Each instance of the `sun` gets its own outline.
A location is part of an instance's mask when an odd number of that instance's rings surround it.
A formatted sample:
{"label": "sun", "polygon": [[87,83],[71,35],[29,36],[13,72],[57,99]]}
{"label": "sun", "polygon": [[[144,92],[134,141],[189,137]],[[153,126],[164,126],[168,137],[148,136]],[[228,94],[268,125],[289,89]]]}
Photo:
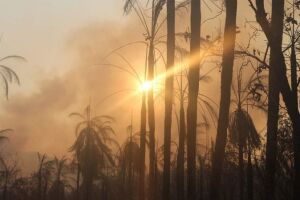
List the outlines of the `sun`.
{"label": "sun", "polygon": [[145,92],[150,90],[150,88],[151,90],[153,86],[152,82],[148,81],[144,81],[146,82],[141,83],[139,87],[139,89],[141,92]]}

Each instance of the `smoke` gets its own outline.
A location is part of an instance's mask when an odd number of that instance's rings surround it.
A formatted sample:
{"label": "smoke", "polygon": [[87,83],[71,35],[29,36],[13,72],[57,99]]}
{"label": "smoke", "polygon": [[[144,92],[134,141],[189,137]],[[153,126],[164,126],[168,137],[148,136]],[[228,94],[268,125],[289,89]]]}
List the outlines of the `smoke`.
{"label": "smoke", "polygon": [[[146,47],[142,44],[138,43],[126,46],[118,51],[126,60],[115,54],[108,54],[113,50],[123,45],[138,41],[145,41],[141,27],[138,22],[129,17],[126,23],[117,22],[97,23],[90,24],[70,34],[66,42],[66,55],[71,54],[71,66],[59,66],[54,69],[70,69],[62,74],[54,72],[50,75],[42,78],[36,85],[37,90],[27,94],[16,93],[10,96],[10,100],[4,103],[0,114],[1,128],[11,128],[15,131],[9,135],[10,141],[3,147],[10,151],[17,152],[25,167],[32,168],[32,157],[38,152],[61,156],[69,153],[69,147],[73,144],[75,137],[74,130],[78,119],[70,118],[69,114],[73,112],[82,112],[87,105],[91,103],[93,115],[110,115],[115,118],[116,122],[113,127],[116,133],[116,138],[121,144],[127,136],[126,128],[133,119],[133,128],[136,133],[139,129],[140,107],[140,95],[132,91],[138,89],[138,82],[129,74],[116,68],[100,65],[109,63],[129,68],[127,61],[136,69],[138,74],[143,78]],[[208,95],[218,103],[220,89],[219,82],[220,73],[217,71],[211,74],[213,82],[200,85],[201,93]],[[157,96],[156,103],[157,137],[161,146],[163,135],[163,98]],[[177,135],[176,117],[173,117],[173,136],[172,140],[176,141]],[[181,22],[178,28],[182,33],[188,28]],[[159,66],[158,71],[165,71],[164,66]]]}
{"label": "smoke", "polygon": [[[127,23],[125,27],[118,24],[98,24],[94,23],[72,33],[66,43],[67,53],[72,53],[72,67],[62,75],[49,74],[49,76],[36,83],[36,90],[28,94],[20,93],[11,95],[9,101],[3,103],[2,111],[0,115],[1,121],[1,128],[11,128],[15,131],[8,135],[10,139],[3,148],[7,149],[11,152],[17,152],[20,158],[26,159],[38,152],[61,156],[67,153],[75,138],[74,129],[79,120],[68,115],[73,112],[82,112],[88,104],[91,104],[93,114],[102,115],[110,115],[114,117],[116,121],[114,128],[116,132],[116,137],[118,141],[122,141],[127,137],[126,126],[130,123],[131,113],[133,113],[133,120],[136,125],[134,130],[138,130],[138,119],[140,98],[136,95],[132,95],[132,91],[121,92],[106,99],[106,97],[117,91],[131,88],[136,89],[137,84],[133,78],[125,74],[120,70],[100,65],[104,63],[111,63],[119,65],[126,65],[114,55],[104,59],[110,51],[137,38],[135,33],[139,31],[134,23]],[[146,47],[138,45],[119,51],[125,56],[134,64],[140,62],[136,58],[143,59],[145,48]],[[137,66],[137,70],[143,71],[142,66]],[[68,66],[60,66],[59,68],[63,69]]]}

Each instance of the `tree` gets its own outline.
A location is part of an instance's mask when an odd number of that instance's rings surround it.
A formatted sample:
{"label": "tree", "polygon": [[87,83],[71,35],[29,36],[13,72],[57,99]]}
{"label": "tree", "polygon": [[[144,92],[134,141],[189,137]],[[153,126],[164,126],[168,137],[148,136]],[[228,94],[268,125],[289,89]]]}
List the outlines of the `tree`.
{"label": "tree", "polygon": [[[10,68],[10,67],[5,64],[0,63],[0,73],[2,81],[2,83],[4,86],[5,93],[5,97],[8,98],[9,88],[9,84],[16,82],[19,86],[20,82],[19,78],[15,71]],[[13,59],[18,60],[24,61],[25,60],[23,57],[15,55],[10,55],[8,56],[7,56],[0,58],[0,62],[8,61]]]}
{"label": "tree", "polygon": [[[251,117],[248,112],[248,108],[249,104],[253,106],[261,106],[255,104],[258,99],[256,100],[254,95],[255,95],[251,89],[253,87],[258,87],[259,83],[263,77],[255,72],[247,81],[243,81],[243,73],[244,67],[248,65],[248,62],[246,62],[238,69],[237,76],[237,84],[232,86],[234,95],[234,99],[232,101],[236,107],[234,111],[230,114],[229,121],[229,135],[230,141],[233,145],[237,147],[238,151],[239,171],[239,196],[241,200],[244,199],[244,187],[245,183],[244,168],[244,152],[247,152],[248,156],[247,171],[247,192],[249,200],[253,198],[253,190],[251,189],[253,184],[251,180],[253,179],[252,174],[251,152],[252,152],[254,148],[258,148],[261,144],[260,137],[258,133]],[[254,104],[250,104],[251,101],[254,101]]]}
{"label": "tree", "polygon": [[38,158],[38,170],[37,175],[38,181],[37,196],[38,200],[41,200],[42,198],[42,187],[43,175],[43,171],[45,164],[45,163],[49,162],[47,160],[46,154],[41,155],[40,153],[37,154]]}
{"label": "tree", "polygon": [[110,135],[115,133],[111,126],[113,118],[105,115],[92,117],[91,112],[90,105],[85,110],[85,114],[83,115],[79,113],[71,113],[70,116],[78,116],[82,121],[77,124],[75,132],[77,136],[76,140],[70,150],[74,152],[77,157],[82,173],[83,179],[84,195],[84,199],[89,200],[91,199],[92,190],[93,186],[93,182],[98,175],[99,169],[103,169],[107,164],[114,165],[114,161],[111,154],[111,148],[107,144],[115,143],[115,142]]}
{"label": "tree", "polygon": [[132,122],[127,128],[127,132],[129,133],[129,137],[127,138],[125,142],[122,146],[120,159],[121,167],[120,169],[122,178],[122,182],[125,187],[128,198],[129,199],[134,199],[135,189],[134,191],[135,186],[138,186],[136,181],[135,178],[139,173],[140,167],[139,168],[140,160],[139,161],[140,153],[140,148],[138,144],[138,135],[133,135],[133,129]]}
{"label": "tree", "polygon": [[186,121],[185,117],[184,100],[184,94],[182,82],[182,73],[181,71],[180,82],[180,105],[179,124],[179,131],[178,129],[179,135],[179,141],[177,159],[177,196],[178,200],[184,200],[185,198],[185,181],[184,177],[185,177],[184,173],[185,169],[185,148],[186,128]]}
{"label": "tree", "polygon": [[65,188],[68,184],[66,177],[67,172],[68,172],[67,160],[64,156],[60,159],[55,156],[52,162],[54,165],[54,174],[55,178],[50,189],[49,194],[50,199],[64,200],[65,198]]}
{"label": "tree", "polygon": [[225,147],[227,138],[227,131],[229,120],[229,113],[231,93],[232,74],[233,70],[234,60],[234,55],[236,32],[236,26],[237,4],[237,0],[225,0],[226,11],[225,28],[224,34],[223,53],[222,63],[221,82],[221,95],[219,111],[219,115],[216,140],[215,149],[213,156],[212,167],[212,172],[210,192],[210,199],[215,200],[219,198],[220,182],[225,151]]}
{"label": "tree", "polygon": [[[187,115],[187,170],[187,174],[188,200],[196,200],[196,146],[197,112],[197,103],[199,87],[199,62],[192,63],[190,60],[191,64],[188,74],[188,82],[189,88]],[[191,33],[190,50],[191,58],[194,57],[198,58],[200,55],[200,33],[201,15],[200,0],[191,0]]]}
{"label": "tree", "polygon": [[172,116],[173,94],[173,68],[175,57],[175,0],[167,0],[167,63],[166,74],[167,74],[165,82],[165,113],[164,136],[164,159],[163,182],[163,199],[168,200],[170,199],[170,158],[171,138]]}
{"label": "tree", "polygon": [[[156,37],[164,22],[164,20],[159,24],[159,17],[162,10],[167,0],[153,0],[146,3],[146,5],[150,4],[150,8],[145,10],[150,10],[150,16],[151,22],[150,20],[149,26],[145,18],[145,14],[144,14],[138,1],[126,0],[124,8],[125,13],[128,14],[132,10],[134,10],[144,28],[146,32],[145,36],[145,40],[147,41],[148,50],[147,59],[147,80],[153,87],[154,75],[154,70],[156,62],[155,51],[156,53]],[[154,96],[154,88],[152,87],[147,91],[146,98],[148,109],[148,114],[147,112],[149,131],[149,190],[149,199],[154,200],[156,195],[155,192],[155,131],[155,119]],[[141,190],[141,199],[143,194]],[[143,146],[141,147],[142,151],[143,151]],[[142,180],[142,174],[141,176],[141,182]]]}
{"label": "tree", "polygon": [[[272,0],[272,15],[271,22],[268,21],[266,12],[265,10],[264,1],[256,1],[256,6],[254,6],[253,2],[249,0],[251,6],[256,15],[256,20],[262,29],[269,43],[272,56],[273,56],[274,62],[271,67],[274,72],[273,80],[274,79],[281,94],[291,120],[293,125],[293,138],[294,160],[295,161],[294,168],[295,175],[294,182],[294,199],[300,199],[300,190],[298,189],[300,186],[300,122],[300,116],[297,99],[293,92],[292,88],[290,87],[287,75],[287,67],[285,61],[284,55],[282,49],[283,26],[284,16],[284,10],[285,0]],[[267,152],[270,156],[266,160],[271,159],[266,164],[270,166],[267,171],[268,175],[266,184],[267,188],[266,194],[266,199],[271,199],[274,195],[274,182],[276,154],[269,149],[269,153]],[[275,135],[272,139],[272,149],[276,151],[276,146],[274,146]],[[274,84],[273,87],[277,87]]]}
{"label": "tree", "polygon": [[2,169],[1,170],[1,174],[3,174],[4,181],[3,186],[3,190],[2,195],[3,200],[7,200],[9,196],[9,187],[11,183],[12,183],[14,178],[16,178],[17,174],[18,172],[19,174],[19,170],[17,165],[17,161],[15,160],[10,161],[3,158],[5,157],[1,156],[0,157],[0,164]]}

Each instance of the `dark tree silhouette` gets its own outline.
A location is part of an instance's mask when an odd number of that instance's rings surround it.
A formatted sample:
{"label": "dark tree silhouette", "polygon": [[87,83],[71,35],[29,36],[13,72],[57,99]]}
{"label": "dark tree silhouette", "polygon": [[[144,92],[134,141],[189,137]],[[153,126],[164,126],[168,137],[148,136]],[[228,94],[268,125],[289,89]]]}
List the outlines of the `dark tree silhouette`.
{"label": "dark tree silhouette", "polygon": [[164,135],[164,154],[163,187],[163,200],[170,200],[170,158],[171,138],[172,116],[173,94],[173,67],[175,59],[175,0],[167,0],[167,63],[166,74],[167,74],[165,82],[165,112]]}
{"label": "dark tree silhouette", "polygon": [[199,69],[200,65],[199,61],[200,53],[200,35],[201,15],[200,0],[192,0],[191,3],[191,32],[190,51],[190,55],[191,59],[195,58],[196,60],[190,61],[190,66],[188,74],[188,80],[189,90],[188,97],[187,120],[187,181],[187,189],[188,187],[187,194],[189,200],[196,200],[196,142],[197,120],[197,103],[199,87]]}
{"label": "dark tree silhouette", "polygon": [[229,113],[231,93],[232,74],[234,62],[234,53],[236,33],[236,26],[237,4],[237,0],[226,0],[225,3],[226,9],[225,30],[224,34],[223,55],[222,61],[221,84],[221,95],[219,111],[219,115],[216,140],[215,149],[213,156],[212,167],[212,172],[210,194],[210,199],[214,200],[218,199],[220,188],[220,182],[224,157],[227,134],[227,130],[229,121]]}
{"label": "dark tree silhouette", "polygon": [[76,128],[76,132],[77,138],[71,149],[78,157],[78,161],[82,172],[83,180],[82,184],[84,189],[84,199],[89,200],[92,198],[93,181],[94,181],[99,171],[98,170],[104,168],[107,164],[114,165],[114,161],[112,157],[112,149],[106,144],[111,144],[115,142],[110,135],[115,133],[114,132],[111,126],[112,121],[113,123],[113,118],[106,116],[98,116],[92,117],[91,112],[90,105],[85,110],[85,114],[83,115],[76,113],[72,113],[71,116],[78,116],[82,121],[77,124]]}

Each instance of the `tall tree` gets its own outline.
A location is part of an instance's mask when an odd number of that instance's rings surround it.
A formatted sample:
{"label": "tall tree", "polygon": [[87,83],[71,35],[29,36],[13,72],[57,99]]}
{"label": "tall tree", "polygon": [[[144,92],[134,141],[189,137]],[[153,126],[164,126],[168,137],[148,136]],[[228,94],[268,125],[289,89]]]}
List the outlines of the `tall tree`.
{"label": "tall tree", "polygon": [[144,200],[145,198],[145,157],[146,139],[146,100],[146,96],[145,92],[143,92],[142,97],[141,115],[140,132],[140,161],[139,168],[140,166],[139,173],[139,200]]}
{"label": "tall tree", "polygon": [[[194,61],[190,61],[190,66],[188,74],[188,87],[189,85],[188,94],[187,122],[187,192],[189,200],[196,200],[196,142],[197,120],[197,103],[199,87],[199,74],[200,62],[192,60]],[[191,30],[190,53],[190,57],[193,58],[199,59],[200,55],[200,46],[201,12],[201,0],[191,0],[191,14],[190,18],[191,22]]]}
{"label": "tall tree", "polygon": [[213,156],[212,168],[212,172],[210,192],[210,199],[215,200],[219,198],[220,184],[224,158],[226,141],[227,139],[227,131],[229,120],[229,113],[231,93],[232,74],[233,70],[234,60],[234,54],[236,34],[236,26],[237,4],[237,0],[225,0],[226,11],[225,28],[224,34],[223,53],[222,63],[221,82],[221,95],[219,111],[219,115],[216,140],[215,149]]}
{"label": "tall tree", "polygon": [[[293,139],[294,161],[295,162],[294,167],[295,176],[294,181],[294,199],[299,199],[300,197],[300,152],[300,116],[298,104],[296,95],[293,95],[293,91],[289,84],[287,73],[287,67],[285,61],[284,55],[282,49],[282,38],[283,30],[284,12],[284,8],[285,0],[272,0],[272,15],[271,24],[268,20],[264,5],[264,1],[256,0],[256,6],[254,6],[253,2],[249,0],[250,4],[256,15],[256,19],[263,31],[269,43],[271,51],[275,60],[273,65],[270,66],[274,69],[274,77],[278,86],[289,115],[292,122],[293,128]],[[274,192],[274,184],[269,183],[271,190]],[[269,193],[267,195],[275,195]],[[275,168],[272,173],[274,174]]]}
{"label": "tall tree", "polygon": [[277,6],[273,5],[272,8],[272,24],[270,28],[272,34],[272,38],[277,40],[275,45],[275,43],[271,45],[270,60],[269,78],[268,89],[269,90],[268,97],[268,107],[267,130],[266,157],[266,180],[265,184],[266,190],[266,194],[265,199],[270,200],[275,199],[275,177],[277,161],[277,132],[278,128],[279,108],[279,88],[278,81],[276,77],[276,69],[275,67],[277,63],[276,52],[273,51],[276,49],[280,49],[281,52],[282,45],[283,27],[283,23],[284,13],[280,11],[280,7],[285,5],[281,4]]}
{"label": "tall tree", "polygon": [[185,183],[184,176],[185,178],[184,172],[185,172],[184,168],[185,160],[185,146],[186,130],[186,126],[184,104],[184,94],[182,82],[183,75],[181,70],[180,83],[180,107],[179,126],[179,142],[177,160],[177,196],[178,200],[184,200],[185,198]]}
{"label": "tall tree", "polygon": [[164,134],[164,158],[163,181],[163,200],[170,200],[170,156],[171,138],[172,116],[173,94],[173,79],[174,79],[172,70],[173,68],[175,57],[175,0],[167,0],[167,63],[166,74],[167,74],[165,82],[165,111]]}

